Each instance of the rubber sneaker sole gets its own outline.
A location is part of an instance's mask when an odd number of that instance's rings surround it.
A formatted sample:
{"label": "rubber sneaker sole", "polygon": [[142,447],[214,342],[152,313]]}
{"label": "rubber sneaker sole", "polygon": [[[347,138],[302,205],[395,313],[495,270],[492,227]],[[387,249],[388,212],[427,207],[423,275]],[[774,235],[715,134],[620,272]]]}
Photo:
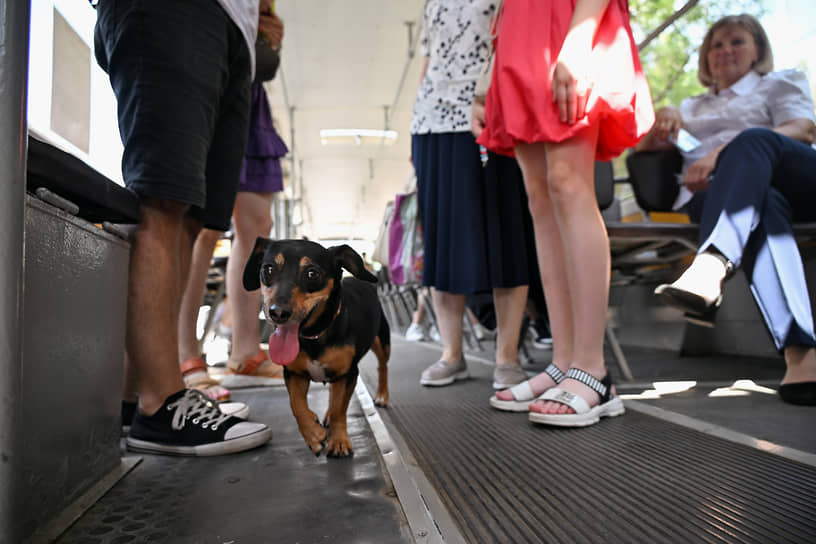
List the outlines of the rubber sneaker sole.
{"label": "rubber sneaker sole", "polygon": [[224,455],[253,449],[269,442],[272,437],[272,430],[262,424],[245,422],[235,425],[234,429],[244,425],[258,426],[258,430],[241,436],[216,442],[190,446],[162,443],[142,440],[131,437],[126,437],[126,444],[129,450],[134,452],[184,456],[194,456],[198,457]]}
{"label": "rubber sneaker sole", "polygon": [[444,386],[449,385],[453,383],[457,380],[461,380],[469,378],[469,374],[467,370],[466,370],[453,374],[452,374],[443,378],[431,379],[421,378],[420,383],[421,385],[430,386]]}

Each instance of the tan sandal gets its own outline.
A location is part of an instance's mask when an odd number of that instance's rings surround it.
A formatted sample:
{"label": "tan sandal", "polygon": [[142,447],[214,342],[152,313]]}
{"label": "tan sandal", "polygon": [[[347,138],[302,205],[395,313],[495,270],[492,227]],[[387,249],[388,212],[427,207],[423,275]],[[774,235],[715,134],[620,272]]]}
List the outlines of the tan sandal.
{"label": "tan sandal", "polygon": [[184,381],[186,387],[199,390],[209,397],[217,401],[222,402],[230,399],[231,395],[230,391],[224,387],[215,379],[210,376],[205,362],[202,357],[192,357],[181,363],[180,367]]}
{"label": "tan sandal", "polygon": [[283,367],[271,361],[264,350],[260,350],[257,354],[246,359],[241,363],[232,360],[228,360],[226,372],[222,378],[221,383],[228,387],[235,388],[284,385]]}

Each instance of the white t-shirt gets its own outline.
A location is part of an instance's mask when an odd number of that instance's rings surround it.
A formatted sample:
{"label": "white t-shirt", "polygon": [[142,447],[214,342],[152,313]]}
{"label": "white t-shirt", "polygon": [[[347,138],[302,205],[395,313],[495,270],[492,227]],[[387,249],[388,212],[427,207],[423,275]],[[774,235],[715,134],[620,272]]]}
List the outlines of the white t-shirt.
{"label": "white t-shirt", "polygon": [[[768,73],[762,76],[752,70],[731,86],[716,93],[712,88],[706,93],[684,99],[680,106],[684,128],[702,143],[691,152],[683,152],[683,173],[693,163],[717,147],[730,141],[741,132],[749,128],[773,128],[791,120],[804,118],[816,121],[813,102],[805,73],[793,69]],[[675,210],[691,199],[692,193],[683,186],[674,205]]]}
{"label": "white t-shirt", "polygon": [[419,134],[470,131],[472,102],[476,83],[489,54],[489,29],[492,16],[496,8],[497,0],[426,0],[423,16],[421,50],[422,55],[429,58],[428,68],[417,93],[411,126],[411,134]]}
{"label": "white t-shirt", "polygon": [[259,0],[217,0],[232,20],[241,31],[245,39],[250,53],[251,73],[251,78],[254,79],[255,73],[255,44],[257,37],[259,13]]}

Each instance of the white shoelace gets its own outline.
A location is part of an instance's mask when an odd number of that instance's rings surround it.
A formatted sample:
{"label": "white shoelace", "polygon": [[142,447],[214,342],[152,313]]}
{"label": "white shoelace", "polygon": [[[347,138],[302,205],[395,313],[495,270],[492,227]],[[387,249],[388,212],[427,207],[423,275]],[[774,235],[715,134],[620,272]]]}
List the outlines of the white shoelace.
{"label": "white shoelace", "polygon": [[221,412],[217,405],[212,401],[208,399],[201,393],[195,390],[188,389],[183,396],[176,401],[167,405],[167,410],[176,409],[172,421],[172,428],[176,430],[182,429],[189,419],[196,425],[200,424],[203,429],[210,428],[217,431],[218,425],[226,421],[230,416]]}

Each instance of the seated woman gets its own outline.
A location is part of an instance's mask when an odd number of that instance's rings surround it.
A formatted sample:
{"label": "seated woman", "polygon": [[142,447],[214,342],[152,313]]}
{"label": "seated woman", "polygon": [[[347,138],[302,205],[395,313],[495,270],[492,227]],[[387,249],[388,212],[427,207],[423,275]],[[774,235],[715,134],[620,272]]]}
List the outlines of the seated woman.
{"label": "seated woman", "polygon": [[773,72],[772,52],[766,35],[758,20],[749,15],[727,16],[714,24],[705,36],[699,55],[699,79],[710,91],[684,100],[679,109],[665,108],[657,112],[655,126],[637,149],[655,149],[672,145],[682,127],[702,142],[697,148],[684,153],[683,185],[694,194],[685,208],[693,220],[700,222],[699,252],[690,266],[675,283],[661,285],[654,291],[663,302],[686,311],[693,320],[713,322],[713,313],[722,301],[722,284],[738,266],[744,269],[753,295],[777,348],[783,352],[787,368],[778,391],[782,400],[795,404],[816,405],[816,338],[802,261],[792,230],[793,221],[816,221],[816,150],[810,146],[814,140],[814,106],[804,74],[794,70]]}

